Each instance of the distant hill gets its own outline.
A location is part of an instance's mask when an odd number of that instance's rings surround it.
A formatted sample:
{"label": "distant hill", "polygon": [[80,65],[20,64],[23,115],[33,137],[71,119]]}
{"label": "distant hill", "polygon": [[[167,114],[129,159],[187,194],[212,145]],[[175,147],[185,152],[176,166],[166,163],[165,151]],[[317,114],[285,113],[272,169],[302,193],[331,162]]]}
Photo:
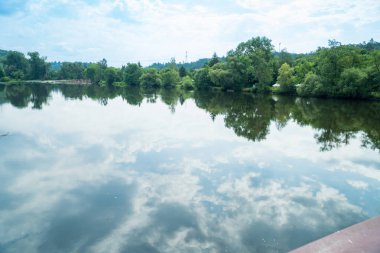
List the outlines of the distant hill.
{"label": "distant hill", "polygon": [[[202,58],[198,60],[193,62],[185,63],[178,63],[176,64],[178,68],[182,66],[186,69],[189,70],[193,70],[201,68],[206,64],[208,63],[211,58]],[[154,68],[158,70],[160,70],[169,66],[172,63],[153,63],[153,64],[147,67],[148,68]],[[226,60],[225,59],[225,57],[220,57],[219,59],[222,61]]]}
{"label": "distant hill", "polygon": [[1,58],[5,58],[5,57],[8,53],[9,52],[5,50],[1,50],[0,48],[0,60]]}
{"label": "distant hill", "polygon": [[[52,70],[54,71],[58,71],[61,67],[64,62],[59,62],[55,61],[53,62],[49,62],[50,65]],[[81,63],[85,68],[90,64],[92,63],[82,62],[78,62]]]}

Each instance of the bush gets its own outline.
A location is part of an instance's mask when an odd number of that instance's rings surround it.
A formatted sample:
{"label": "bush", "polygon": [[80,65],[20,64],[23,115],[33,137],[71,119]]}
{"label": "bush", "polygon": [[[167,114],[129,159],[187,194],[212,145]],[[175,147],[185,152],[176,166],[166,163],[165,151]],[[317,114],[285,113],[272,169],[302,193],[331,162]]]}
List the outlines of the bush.
{"label": "bush", "polygon": [[6,77],[2,77],[0,80],[3,82],[8,82],[12,80],[10,78],[5,76]]}
{"label": "bush", "polygon": [[194,88],[194,83],[192,79],[188,76],[186,76],[182,79],[181,86],[182,88],[186,90],[193,90]]}

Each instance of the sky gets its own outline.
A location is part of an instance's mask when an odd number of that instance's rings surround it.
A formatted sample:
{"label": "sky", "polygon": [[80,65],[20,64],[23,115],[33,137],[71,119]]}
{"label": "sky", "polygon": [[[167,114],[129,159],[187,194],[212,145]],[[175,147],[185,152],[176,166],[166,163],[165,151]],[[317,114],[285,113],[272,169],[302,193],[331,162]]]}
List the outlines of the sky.
{"label": "sky", "polygon": [[186,51],[188,56],[187,61],[193,61],[200,58],[211,57],[214,52],[221,56],[242,42],[257,36],[265,36],[271,39],[273,44],[277,50],[286,48],[288,52],[303,53],[315,50],[321,46],[327,46],[328,39],[335,39],[343,43],[358,43],[372,39],[380,42],[380,0],[333,0],[327,1],[305,0],[268,0],[264,1],[252,0],[90,0],[0,0],[0,22],[1,26],[0,49],[26,52],[37,51],[49,61],[73,61],[96,62],[106,57],[109,65],[120,67],[129,62],[140,62],[144,67],[154,62],[168,62],[173,56],[178,63],[186,61]]}

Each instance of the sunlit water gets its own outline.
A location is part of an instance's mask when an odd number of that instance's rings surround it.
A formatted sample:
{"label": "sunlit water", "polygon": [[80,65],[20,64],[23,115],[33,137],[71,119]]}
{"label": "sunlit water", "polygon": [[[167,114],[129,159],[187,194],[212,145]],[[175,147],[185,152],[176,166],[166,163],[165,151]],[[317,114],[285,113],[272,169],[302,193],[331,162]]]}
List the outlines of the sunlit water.
{"label": "sunlit water", "polygon": [[380,102],[306,99],[283,97],[254,97],[250,95],[212,93],[186,93],[175,91],[157,91],[144,94],[136,89],[124,90],[107,90],[64,86],[55,89],[41,85],[0,87],[0,253],[21,252],[100,252],[286,252],[335,231],[380,214]]}

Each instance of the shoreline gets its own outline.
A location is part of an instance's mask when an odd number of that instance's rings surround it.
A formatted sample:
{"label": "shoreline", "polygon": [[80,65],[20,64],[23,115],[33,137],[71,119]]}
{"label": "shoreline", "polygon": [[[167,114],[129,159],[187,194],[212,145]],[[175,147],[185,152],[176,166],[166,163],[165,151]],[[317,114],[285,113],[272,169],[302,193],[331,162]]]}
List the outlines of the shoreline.
{"label": "shoreline", "polygon": [[[220,87],[210,87],[208,90],[215,92],[232,93],[250,94],[263,95],[267,94],[268,95],[275,95],[296,97],[305,98],[331,99],[355,100],[380,101],[380,95],[374,95],[367,97],[353,97],[331,96],[301,96],[295,93],[284,93],[276,91],[271,89],[267,92],[261,93],[254,92],[252,88],[244,88],[238,91],[234,90],[224,90]],[[0,82],[0,85],[27,84],[38,84],[61,85],[84,86],[89,86],[93,85],[89,79],[70,79],[68,80],[13,80],[6,82]],[[124,88],[129,86],[120,87],[112,85],[116,88]],[[165,89],[170,90],[167,88],[162,87],[158,89]],[[179,88],[179,86],[172,88],[175,89]],[[195,91],[195,89],[191,91]]]}

